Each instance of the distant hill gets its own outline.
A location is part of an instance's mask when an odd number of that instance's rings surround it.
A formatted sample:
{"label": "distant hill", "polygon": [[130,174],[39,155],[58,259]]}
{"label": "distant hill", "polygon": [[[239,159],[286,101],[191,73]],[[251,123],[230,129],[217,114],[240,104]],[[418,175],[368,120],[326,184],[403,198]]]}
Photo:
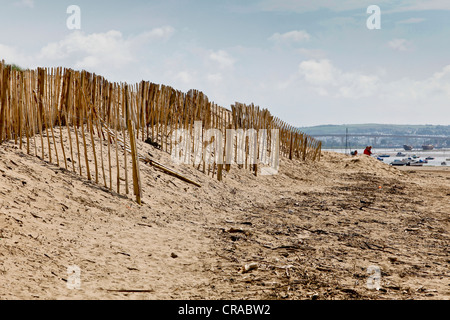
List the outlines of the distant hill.
{"label": "distant hill", "polygon": [[[335,134],[340,135],[345,134],[348,128],[349,135],[356,134],[391,135],[421,135],[442,136],[449,137],[448,140],[413,139],[397,138],[380,138],[375,140],[364,137],[349,137],[347,144],[352,147],[362,147],[367,144],[376,145],[379,149],[380,147],[395,148],[400,147],[406,144],[410,144],[414,146],[420,146],[424,144],[432,144],[438,147],[450,147],[450,124],[449,126],[435,125],[401,125],[379,124],[353,124],[351,125],[325,125],[310,127],[303,127],[298,129],[307,134],[312,136],[329,135]],[[336,137],[322,138],[324,148],[338,148],[345,147],[345,142],[342,138]]]}
{"label": "distant hill", "polygon": [[345,134],[347,127],[350,133],[357,134],[389,134],[412,135],[429,135],[450,136],[450,126],[432,125],[400,125],[378,124],[354,124],[350,125],[325,125],[310,127],[302,127],[300,130],[310,135],[331,134]]}

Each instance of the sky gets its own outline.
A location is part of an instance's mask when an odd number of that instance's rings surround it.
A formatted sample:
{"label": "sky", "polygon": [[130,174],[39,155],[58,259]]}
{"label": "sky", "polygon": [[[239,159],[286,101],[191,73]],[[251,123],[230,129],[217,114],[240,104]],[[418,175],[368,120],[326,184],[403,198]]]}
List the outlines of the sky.
{"label": "sky", "polygon": [[[270,110],[272,114],[292,125],[300,127],[327,124],[353,124],[362,123],[450,125],[450,0],[314,0],[166,0],[160,1],[70,0],[0,0],[0,59],[27,68],[62,66],[96,73],[114,82],[138,83],[142,80],[168,85],[185,92],[191,89],[197,89],[205,93],[210,100],[226,108],[236,102],[256,105]],[[80,29],[70,28],[75,12],[67,10],[72,4],[80,8]],[[372,20],[374,12],[366,10],[373,4],[380,8],[379,20]],[[380,29],[368,28],[368,21],[380,21]]]}

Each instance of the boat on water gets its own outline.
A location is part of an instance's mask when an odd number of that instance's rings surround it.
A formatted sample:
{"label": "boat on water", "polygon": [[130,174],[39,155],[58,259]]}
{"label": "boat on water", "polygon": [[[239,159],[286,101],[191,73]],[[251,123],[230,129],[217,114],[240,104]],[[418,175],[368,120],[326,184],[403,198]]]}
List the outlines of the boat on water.
{"label": "boat on water", "polygon": [[389,158],[390,156],[391,155],[383,154],[385,155],[380,155],[377,157],[382,158]]}
{"label": "boat on water", "polygon": [[424,160],[430,160],[428,161],[435,160],[435,158],[434,158],[430,156],[431,157],[428,157]]}
{"label": "boat on water", "polygon": [[389,165],[396,166],[405,166],[409,163],[410,163],[409,161],[405,159],[401,160],[395,159],[397,160],[395,160]]}
{"label": "boat on water", "polygon": [[392,162],[391,165],[394,166],[423,166],[423,165],[428,163],[428,161],[426,160],[414,160],[410,158],[406,159],[399,160],[397,159]]}
{"label": "boat on water", "polygon": [[411,151],[413,148],[414,147],[409,145],[405,145],[402,147],[406,150],[404,151]]}
{"label": "boat on water", "polygon": [[400,152],[398,152],[396,156],[399,157],[406,157],[406,154],[404,154]]}
{"label": "boat on water", "polygon": [[432,145],[424,145],[422,146],[423,150],[427,151],[435,149],[434,148],[434,146]]}
{"label": "boat on water", "polygon": [[447,163],[446,162],[442,162],[441,165],[443,166],[447,166]]}
{"label": "boat on water", "polygon": [[411,166],[423,166],[425,162],[421,161],[413,161],[408,164],[406,165]]}

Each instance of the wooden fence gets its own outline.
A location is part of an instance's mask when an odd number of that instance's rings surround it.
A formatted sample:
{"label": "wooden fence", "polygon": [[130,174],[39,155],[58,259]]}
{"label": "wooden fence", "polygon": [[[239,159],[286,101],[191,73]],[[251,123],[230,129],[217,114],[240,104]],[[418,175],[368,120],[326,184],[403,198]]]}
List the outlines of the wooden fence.
{"label": "wooden fence", "polygon": [[[144,159],[139,153],[136,141],[141,140],[158,144],[163,151],[170,153],[175,146],[171,136],[178,129],[183,129],[193,137],[196,122],[202,121],[202,136],[209,129],[218,129],[225,134],[227,129],[278,129],[280,136],[280,154],[288,158],[315,161],[320,159],[321,143],[271,115],[267,109],[262,110],[258,107],[237,103],[228,110],[210,101],[202,92],[194,90],[184,93],[167,86],[147,82],[131,85],[124,83],[112,83],[100,76],[83,71],[59,68],[18,71],[0,62],[0,144],[6,141],[13,141],[28,153],[77,173],[118,193],[130,193],[130,179],[136,200],[140,202],[142,191],[140,179],[139,161]],[[197,168],[222,180],[223,164],[209,162],[204,156],[201,163],[194,163]],[[257,173],[259,167],[255,164],[249,167]],[[224,164],[227,171],[231,169],[231,164]]]}

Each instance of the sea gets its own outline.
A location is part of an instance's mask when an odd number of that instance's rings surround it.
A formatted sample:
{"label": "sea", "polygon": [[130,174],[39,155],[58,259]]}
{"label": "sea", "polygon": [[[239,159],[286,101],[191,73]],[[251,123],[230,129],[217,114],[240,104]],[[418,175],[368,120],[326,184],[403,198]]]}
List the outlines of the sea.
{"label": "sea", "polygon": [[[389,157],[385,157],[381,158],[385,164],[391,164],[395,160],[401,160],[416,157],[414,160],[418,161],[420,160],[424,160],[429,157],[435,158],[432,160],[426,160],[429,162],[422,166],[450,166],[450,149],[438,149],[430,150],[414,149],[411,151],[406,151],[402,148],[390,149],[379,149],[373,148],[372,151],[375,158],[384,155],[389,155]],[[358,154],[363,154],[364,149],[351,149],[353,150],[345,149],[323,149],[323,151],[329,151],[348,154],[352,151],[358,150]],[[396,156],[400,152],[406,156]]]}

